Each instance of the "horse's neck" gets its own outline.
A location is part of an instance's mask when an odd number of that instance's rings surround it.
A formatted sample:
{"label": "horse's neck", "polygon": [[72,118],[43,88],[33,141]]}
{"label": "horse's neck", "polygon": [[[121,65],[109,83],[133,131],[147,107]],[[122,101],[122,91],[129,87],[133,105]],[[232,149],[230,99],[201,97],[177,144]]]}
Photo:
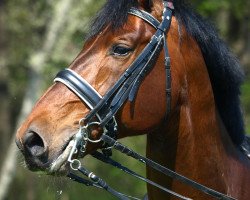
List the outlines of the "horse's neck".
{"label": "horse's neck", "polygon": [[[167,167],[189,178],[223,193],[235,194],[233,190],[240,185],[243,177],[238,174],[237,170],[239,170],[237,158],[239,153],[232,143],[222,124],[214,106],[211,107],[212,110],[193,108],[189,104],[180,106],[179,113],[176,113],[169,123],[171,124],[163,130],[157,133],[148,135],[147,142],[147,156]],[[173,181],[159,173],[148,169],[147,174],[150,178],[169,188],[195,199],[210,199],[212,198],[201,193],[177,181]],[[152,195],[150,199],[167,199],[169,196],[150,187],[148,193]]]}
{"label": "horse's neck", "polygon": [[[228,167],[231,163],[229,161],[227,152],[231,147],[225,147],[226,143],[223,142],[224,139],[228,140],[227,135],[224,134],[220,135],[219,123],[218,125],[207,113],[201,113],[200,118],[197,112],[192,113],[192,109],[185,106],[180,108],[180,116],[177,115],[175,120],[179,119],[179,124],[173,120],[170,122],[180,126],[172,127],[174,131],[167,129],[168,133],[165,132],[161,134],[149,134],[147,140],[147,156],[167,167],[187,177],[200,183],[227,194],[230,171],[233,173],[232,168]],[[194,199],[202,199],[211,198],[183,184],[177,181],[173,181],[169,178],[167,178],[159,173],[149,170],[147,170],[147,175],[157,181],[169,188],[171,188],[175,191],[188,196]],[[167,195],[155,190],[153,193],[154,198],[149,199],[167,199]],[[231,145],[230,139],[229,142],[229,146]],[[232,150],[229,154],[234,153]],[[149,191],[153,189],[150,187]]]}
{"label": "horse's neck", "polygon": [[[224,127],[216,110],[212,89],[206,67],[199,49],[196,47],[190,51],[191,44],[184,45],[181,47],[184,52],[192,52],[195,56],[188,53],[182,55],[186,65],[184,70],[185,72],[185,83],[180,99],[180,105],[178,106],[168,122],[168,125],[163,128],[157,133],[149,134],[147,140],[147,156],[187,177],[207,186],[224,193],[233,194],[233,185],[232,181],[237,184],[241,181],[233,180],[232,173],[235,173],[233,166],[237,165],[238,150],[235,148]],[[177,181],[173,181],[160,174],[147,168],[147,173],[148,177],[166,186],[171,188],[175,191],[195,199],[209,199],[211,198]],[[149,196],[151,200],[158,199],[168,199],[168,195],[148,186]],[[190,59],[197,59],[196,61]]]}

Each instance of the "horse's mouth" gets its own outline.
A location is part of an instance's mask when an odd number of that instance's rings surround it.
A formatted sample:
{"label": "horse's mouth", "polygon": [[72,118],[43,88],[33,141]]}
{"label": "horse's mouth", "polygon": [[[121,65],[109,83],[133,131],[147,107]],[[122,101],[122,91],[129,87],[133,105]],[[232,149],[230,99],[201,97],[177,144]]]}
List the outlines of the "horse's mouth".
{"label": "horse's mouth", "polygon": [[[27,155],[23,157],[25,157],[25,162],[28,169],[32,171],[49,175],[62,176],[67,175],[70,171],[70,163],[68,160],[70,154],[73,147],[74,141],[73,137],[72,139],[71,137],[65,144],[60,152],[61,153],[56,156],[55,156],[53,160],[51,158],[51,161],[49,160],[34,159],[35,158],[29,159],[31,158]],[[77,155],[79,154],[75,154],[73,158],[73,159],[79,156]]]}
{"label": "horse's mouth", "polygon": [[48,173],[51,174],[67,174],[69,171],[69,164],[68,160],[71,150],[73,146],[74,140],[70,140],[63,151],[51,164],[48,170]]}

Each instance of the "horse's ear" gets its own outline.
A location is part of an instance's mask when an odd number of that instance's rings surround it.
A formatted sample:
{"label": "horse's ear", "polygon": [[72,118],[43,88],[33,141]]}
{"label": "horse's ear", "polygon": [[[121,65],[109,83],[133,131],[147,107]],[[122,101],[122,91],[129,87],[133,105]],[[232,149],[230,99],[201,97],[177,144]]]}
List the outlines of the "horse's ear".
{"label": "horse's ear", "polygon": [[148,12],[151,13],[156,16],[160,16],[160,17],[162,16],[163,6],[163,0],[138,0],[139,4],[139,6]]}

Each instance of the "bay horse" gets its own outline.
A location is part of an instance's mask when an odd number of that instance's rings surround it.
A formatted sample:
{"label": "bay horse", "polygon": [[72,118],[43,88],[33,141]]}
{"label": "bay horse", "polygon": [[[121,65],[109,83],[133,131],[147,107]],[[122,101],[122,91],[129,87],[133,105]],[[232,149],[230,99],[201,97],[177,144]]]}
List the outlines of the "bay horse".
{"label": "bay horse", "polygon": [[[34,171],[44,171],[50,174],[69,174],[71,168],[82,169],[78,158],[94,152],[99,148],[105,150],[107,159],[111,148],[120,147],[116,139],[136,135],[147,134],[146,159],[140,158],[142,162],[154,161],[162,169],[170,169],[196,182],[226,195],[225,199],[234,199],[247,200],[250,196],[250,176],[249,171],[250,161],[240,150],[246,139],[240,105],[240,85],[243,79],[243,73],[237,60],[217,34],[213,27],[182,0],[167,1],[159,0],[108,0],[102,9],[97,15],[91,27],[90,32],[82,50],[69,67],[71,70],[64,70],[57,75],[56,81],[40,99],[36,104],[30,114],[17,132],[16,143],[24,155],[28,168]],[[147,166],[147,178],[164,187],[193,199],[212,199],[212,197],[186,184],[163,175],[158,171]],[[147,189],[147,198],[151,200],[168,199],[176,199],[170,194],[148,184]],[[138,155],[122,147],[124,152],[133,156]],[[114,142],[112,146],[108,145],[109,140]],[[106,138],[104,148],[102,141]],[[80,153],[79,148],[84,149]]]}

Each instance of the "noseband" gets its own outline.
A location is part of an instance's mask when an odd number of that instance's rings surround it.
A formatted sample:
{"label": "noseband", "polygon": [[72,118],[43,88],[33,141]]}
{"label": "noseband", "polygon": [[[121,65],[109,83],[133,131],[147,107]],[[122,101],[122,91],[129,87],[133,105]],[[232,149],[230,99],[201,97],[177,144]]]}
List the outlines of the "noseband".
{"label": "noseband", "polygon": [[[188,198],[167,189],[139,175],[118,163],[110,158],[112,148],[134,158],[155,169],[162,173],[189,185],[197,189],[218,199],[224,199],[231,200],[234,199],[193,181],[166,168],[153,161],[138,154],[132,150],[117,142],[117,124],[115,118],[116,113],[127,100],[132,101],[136,98],[137,92],[144,78],[153,67],[162,49],[164,49],[166,78],[166,117],[170,113],[171,107],[171,80],[170,59],[167,46],[166,35],[170,27],[172,17],[172,13],[174,9],[172,1],[163,1],[164,7],[162,22],[160,22],[147,12],[135,8],[131,8],[128,13],[142,19],[154,27],[156,31],[149,42],[139,55],[111,88],[103,97],[85,80],[75,72],[69,69],[62,70],[56,76],[55,81],[63,83],[83,101],[90,109],[90,113],[85,118],[80,120],[79,131],[74,137],[71,150],[68,159],[72,170],[78,171],[89,178],[90,180],[84,179],[72,173],[68,174],[70,178],[85,185],[98,187],[106,190],[115,196],[120,199],[138,199],[118,192],[113,189],[103,180],[82,166],[80,161],[74,158],[77,154],[85,154],[87,143],[98,143],[102,141],[104,144],[102,148],[103,154],[97,151],[91,155],[104,162],[112,165],[131,175],[136,177],[178,198],[187,200]],[[103,133],[100,139],[94,140],[91,136],[91,129],[94,125],[103,128]]]}

